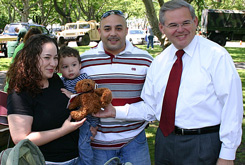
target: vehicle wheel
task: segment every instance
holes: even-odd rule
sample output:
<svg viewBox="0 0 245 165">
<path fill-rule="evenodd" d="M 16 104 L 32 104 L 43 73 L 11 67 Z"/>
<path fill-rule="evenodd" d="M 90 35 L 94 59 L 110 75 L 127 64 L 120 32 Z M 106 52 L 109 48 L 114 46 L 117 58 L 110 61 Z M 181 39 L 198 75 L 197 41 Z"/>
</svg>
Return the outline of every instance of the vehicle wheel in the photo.
<svg viewBox="0 0 245 165">
<path fill-rule="evenodd" d="M 226 40 L 225 36 L 224 36 L 220 34 L 218 35 L 217 35 L 213 37 L 213 41 L 217 43 L 222 46 L 225 46 L 226 44 Z"/>
<path fill-rule="evenodd" d="M 65 39 L 63 37 L 59 37 L 61 38 L 58 38 L 58 46 L 61 46 L 65 44 Z"/>
<path fill-rule="evenodd" d="M 7 52 L 7 47 L 3 52 L 5 57 L 8 57 Z"/>
<path fill-rule="evenodd" d="M 144 40 L 143 38 L 141 44 L 144 45 Z"/>
<path fill-rule="evenodd" d="M 8 57 L 7 53 L 7 49 L 6 45 L 7 44 L 3 45 L 2 53 L 3 52 L 5 57 Z"/>
<path fill-rule="evenodd" d="M 78 37 L 76 41 L 77 45 L 78 46 L 82 46 L 82 37 Z"/>
<path fill-rule="evenodd" d="M 90 38 L 88 34 L 85 34 L 82 38 L 82 45 L 86 46 L 89 45 L 90 42 Z"/>
</svg>

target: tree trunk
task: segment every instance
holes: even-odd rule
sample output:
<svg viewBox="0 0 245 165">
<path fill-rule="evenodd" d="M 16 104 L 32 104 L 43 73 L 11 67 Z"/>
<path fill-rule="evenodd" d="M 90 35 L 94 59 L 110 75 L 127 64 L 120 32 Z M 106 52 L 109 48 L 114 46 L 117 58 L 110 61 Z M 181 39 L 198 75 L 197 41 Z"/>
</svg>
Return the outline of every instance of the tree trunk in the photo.
<svg viewBox="0 0 245 165">
<path fill-rule="evenodd" d="M 29 0 L 24 0 L 22 1 L 23 3 L 23 9 L 20 14 L 21 14 L 22 18 L 21 21 L 24 22 L 28 22 L 29 12 Z"/>
<path fill-rule="evenodd" d="M 161 43 L 161 44 L 164 49 L 164 39 L 162 38 L 162 34 L 160 30 L 159 29 L 159 22 L 156 14 L 155 9 L 153 5 L 152 0 L 142 0 L 145 6 L 146 12 L 146 13 L 148 20 L 149 23 L 152 28 L 154 35 L 158 38 Z"/>
</svg>

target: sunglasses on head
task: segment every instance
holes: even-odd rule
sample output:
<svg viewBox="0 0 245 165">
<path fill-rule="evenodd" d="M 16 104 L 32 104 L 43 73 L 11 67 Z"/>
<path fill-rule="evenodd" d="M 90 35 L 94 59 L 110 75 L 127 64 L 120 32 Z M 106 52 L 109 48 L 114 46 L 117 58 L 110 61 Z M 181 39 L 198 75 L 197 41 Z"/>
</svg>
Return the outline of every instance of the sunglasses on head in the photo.
<svg viewBox="0 0 245 165">
<path fill-rule="evenodd" d="M 117 15 L 124 17 L 124 15 L 122 11 L 118 10 L 111 10 L 106 12 L 101 16 L 101 20 L 102 19 L 114 14 Z"/>
</svg>

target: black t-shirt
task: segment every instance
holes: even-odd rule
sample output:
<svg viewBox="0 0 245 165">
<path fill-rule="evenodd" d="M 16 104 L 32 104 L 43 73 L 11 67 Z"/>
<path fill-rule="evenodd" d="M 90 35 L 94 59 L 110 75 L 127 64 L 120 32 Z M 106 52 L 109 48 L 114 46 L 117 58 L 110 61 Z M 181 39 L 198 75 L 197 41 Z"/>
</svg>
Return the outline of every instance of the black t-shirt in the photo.
<svg viewBox="0 0 245 165">
<path fill-rule="evenodd" d="M 60 128 L 64 122 L 69 116 L 70 112 L 66 107 L 67 106 L 68 98 L 65 94 L 61 93 L 61 88 L 63 88 L 63 84 L 61 80 L 56 73 L 53 78 L 49 79 L 49 87 L 42 90 L 42 92 L 35 97 L 30 96 L 27 92 L 22 92 L 18 94 L 14 92 L 13 94 L 9 94 L 7 104 L 8 114 L 15 114 L 28 115 L 33 117 L 32 131 L 43 131 L 58 128 Z M 46 161 L 61 162 L 69 160 L 78 157 L 78 139 L 79 129 L 73 132 L 51 142 L 39 147 L 42 152 L 44 156 Z"/>
</svg>

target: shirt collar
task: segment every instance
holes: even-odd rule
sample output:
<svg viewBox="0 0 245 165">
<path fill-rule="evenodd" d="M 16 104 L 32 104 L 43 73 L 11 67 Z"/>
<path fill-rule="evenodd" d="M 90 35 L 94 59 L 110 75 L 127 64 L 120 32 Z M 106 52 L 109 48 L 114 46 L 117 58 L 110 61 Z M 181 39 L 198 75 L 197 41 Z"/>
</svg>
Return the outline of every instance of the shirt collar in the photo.
<svg viewBox="0 0 245 165">
<path fill-rule="evenodd" d="M 124 50 L 117 55 L 115 56 L 126 54 L 131 54 L 132 50 L 134 47 L 127 39 L 126 41 L 126 46 Z M 104 54 L 105 54 L 105 51 L 103 47 L 103 43 L 104 42 L 100 41 L 97 47 L 99 53 Z"/>
<path fill-rule="evenodd" d="M 193 56 L 197 43 L 198 39 L 198 36 L 195 35 L 194 37 L 188 46 L 186 46 L 183 50 L 186 52 L 184 53 L 191 57 Z M 171 52 L 171 57 L 172 59 L 176 58 L 175 55 L 176 51 L 178 51 L 178 50 L 172 43 L 171 47 L 172 46 L 171 50 L 170 54 Z"/>
<path fill-rule="evenodd" d="M 198 35 L 197 37 L 196 34 L 188 46 L 184 48 L 185 53 L 191 57 L 195 54 L 194 53 L 197 43 L 198 39 Z"/>
</svg>

